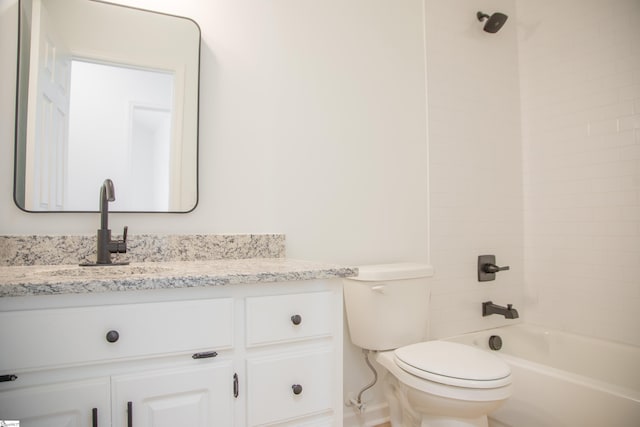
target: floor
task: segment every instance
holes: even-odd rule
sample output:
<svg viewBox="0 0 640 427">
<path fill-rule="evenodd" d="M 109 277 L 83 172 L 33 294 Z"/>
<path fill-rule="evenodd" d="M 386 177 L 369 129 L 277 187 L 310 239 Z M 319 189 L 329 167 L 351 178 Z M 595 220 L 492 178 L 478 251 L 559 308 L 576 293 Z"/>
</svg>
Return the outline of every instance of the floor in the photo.
<svg viewBox="0 0 640 427">
<path fill-rule="evenodd" d="M 375 426 L 373 427 L 391 427 L 391 424 L 388 422 L 386 422 L 386 423 Z"/>
</svg>

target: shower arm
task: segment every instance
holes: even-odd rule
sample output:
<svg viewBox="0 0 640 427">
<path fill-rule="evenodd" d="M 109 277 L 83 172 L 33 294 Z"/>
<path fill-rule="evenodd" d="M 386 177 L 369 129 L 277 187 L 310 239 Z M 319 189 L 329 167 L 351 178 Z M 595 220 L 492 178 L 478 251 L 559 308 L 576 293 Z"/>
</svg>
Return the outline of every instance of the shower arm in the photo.
<svg viewBox="0 0 640 427">
<path fill-rule="evenodd" d="M 482 22 L 486 19 L 489 19 L 490 17 L 491 16 L 487 14 L 480 11 L 478 11 L 477 14 L 477 19 L 481 22 Z"/>
</svg>

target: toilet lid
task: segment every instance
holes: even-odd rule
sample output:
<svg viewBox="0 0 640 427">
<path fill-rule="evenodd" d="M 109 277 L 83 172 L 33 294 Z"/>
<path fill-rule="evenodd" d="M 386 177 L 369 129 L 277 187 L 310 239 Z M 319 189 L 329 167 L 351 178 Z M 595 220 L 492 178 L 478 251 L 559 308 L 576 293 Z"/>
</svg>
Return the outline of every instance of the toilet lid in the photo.
<svg viewBox="0 0 640 427">
<path fill-rule="evenodd" d="M 464 387 L 479 388 L 491 388 L 510 384 L 511 380 L 510 376 L 511 372 L 508 364 L 496 356 L 485 351 L 463 344 L 444 341 L 429 341 L 410 345 L 394 350 L 396 364 L 405 371 L 422 378 L 444 384 Z"/>
</svg>

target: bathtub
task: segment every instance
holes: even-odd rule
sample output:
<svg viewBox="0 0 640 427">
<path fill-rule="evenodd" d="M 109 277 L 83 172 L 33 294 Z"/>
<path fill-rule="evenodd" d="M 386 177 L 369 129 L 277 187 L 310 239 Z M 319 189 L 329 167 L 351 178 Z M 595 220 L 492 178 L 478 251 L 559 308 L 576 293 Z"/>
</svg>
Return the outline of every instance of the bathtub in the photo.
<svg viewBox="0 0 640 427">
<path fill-rule="evenodd" d="M 495 427 L 640 427 L 640 348 L 525 324 L 509 326 L 447 338 L 448 340 L 478 347 L 502 357 L 511 366 L 514 389 L 512 397 L 500 408 L 490 415 L 489 426 Z M 490 350 L 489 338 L 493 335 L 501 336 L 502 348 L 498 350 Z"/>
</svg>

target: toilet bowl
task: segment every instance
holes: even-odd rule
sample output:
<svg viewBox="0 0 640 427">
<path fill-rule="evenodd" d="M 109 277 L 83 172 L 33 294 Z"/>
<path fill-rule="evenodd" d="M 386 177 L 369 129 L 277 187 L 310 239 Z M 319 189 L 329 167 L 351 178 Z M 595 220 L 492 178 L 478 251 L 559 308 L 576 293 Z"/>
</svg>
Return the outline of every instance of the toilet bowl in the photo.
<svg viewBox="0 0 640 427">
<path fill-rule="evenodd" d="M 429 293 L 427 279 L 430 270 L 428 266 L 417 264 L 390 264 L 359 267 L 359 277 L 345 279 L 344 294 L 350 335 L 353 343 L 364 349 L 377 351 L 376 360 L 384 369 L 382 378 L 385 396 L 389 406 L 392 427 L 488 427 L 487 414 L 499 407 L 512 393 L 510 368 L 503 360 L 485 351 L 462 344 L 444 341 L 427 341 L 427 335 Z"/>
<path fill-rule="evenodd" d="M 383 377 L 385 396 L 389 404 L 393 426 L 412 427 L 460 427 L 464 426 L 487 427 L 487 414 L 496 409 L 512 394 L 511 375 L 509 367 L 498 358 L 486 352 L 462 344 L 440 341 L 427 341 L 392 350 L 378 353 L 375 360 L 387 371 Z"/>
</svg>

